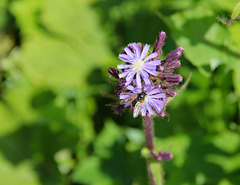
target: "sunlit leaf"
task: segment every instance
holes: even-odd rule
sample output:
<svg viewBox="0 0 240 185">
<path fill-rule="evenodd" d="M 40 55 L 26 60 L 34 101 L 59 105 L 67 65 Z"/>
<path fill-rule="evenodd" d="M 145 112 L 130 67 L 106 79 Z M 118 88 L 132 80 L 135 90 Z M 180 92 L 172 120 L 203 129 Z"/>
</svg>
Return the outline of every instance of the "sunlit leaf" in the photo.
<svg viewBox="0 0 240 185">
<path fill-rule="evenodd" d="M 233 19 L 237 18 L 240 14 L 240 2 L 238 2 L 235 6 L 232 12 L 231 19 Z"/>
</svg>

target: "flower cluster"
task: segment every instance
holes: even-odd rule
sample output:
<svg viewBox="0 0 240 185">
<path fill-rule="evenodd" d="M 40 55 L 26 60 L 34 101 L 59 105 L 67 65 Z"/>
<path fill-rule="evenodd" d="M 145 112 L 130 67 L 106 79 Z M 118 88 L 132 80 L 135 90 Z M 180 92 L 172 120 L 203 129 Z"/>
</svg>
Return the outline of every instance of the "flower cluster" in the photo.
<svg viewBox="0 0 240 185">
<path fill-rule="evenodd" d="M 128 105 L 133 112 L 133 116 L 136 117 L 141 113 L 142 116 L 150 116 L 154 115 L 154 112 L 161 117 L 163 117 L 167 114 L 165 113 L 167 97 L 173 97 L 177 95 L 177 91 L 173 90 L 173 87 L 178 85 L 182 80 L 182 76 L 174 73 L 174 69 L 179 67 L 182 65 L 178 59 L 182 54 L 184 50 L 182 46 L 176 47 L 178 48 L 166 55 L 165 59 L 161 60 L 160 59 L 163 51 L 162 50 L 166 36 L 165 32 L 160 32 L 160 33 L 154 45 L 153 51 L 152 53 L 149 51 L 150 45 L 146 44 L 145 43 L 144 48 L 142 43 L 130 43 L 121 53 L 118 58 L 126 64 L 121 64 L 117 66 L 118 69 L 111 67 L 107 71 L 115 78 L 119 80 L 116 85 L 115 90 L 116 94 L 121 100 L 119 105 L 114 109 L 115 113 L 120 114 Z"/>
</svg>

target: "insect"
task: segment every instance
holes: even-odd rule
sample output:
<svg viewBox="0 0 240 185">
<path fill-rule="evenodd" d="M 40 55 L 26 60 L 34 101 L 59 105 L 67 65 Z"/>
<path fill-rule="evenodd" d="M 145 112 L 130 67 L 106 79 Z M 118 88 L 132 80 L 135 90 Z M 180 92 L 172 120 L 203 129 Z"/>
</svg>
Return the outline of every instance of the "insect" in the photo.
<svg viewBox="0 0 240 185">
<path fill-rule="evenodd" d="M 119 103 L 121 104 L 125 104 L 123 105 L 130 104 L 133 109 L 133 117 L 136 118 L 139 114 L 143 105 L 143 103 L 147 94 L 147 91 L 143 90 L 142 92 L 135 94 L 124 99 Z"/>
</svg>

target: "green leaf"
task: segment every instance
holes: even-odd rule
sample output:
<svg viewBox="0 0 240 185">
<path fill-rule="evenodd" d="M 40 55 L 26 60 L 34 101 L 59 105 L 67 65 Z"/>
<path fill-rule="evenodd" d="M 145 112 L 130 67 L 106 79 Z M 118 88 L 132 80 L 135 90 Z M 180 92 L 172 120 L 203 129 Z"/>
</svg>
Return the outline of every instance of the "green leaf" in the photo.
<svg viewBox="0 0 240 185">
<path fill-rule="evenodd" d="M 197 67 L 202 74 L 209 77 L 211 73 L 210 66 L 213 61 L 218 61 L 218 63 L 222 63 L 227 65 L 231 68 L 234 68 L 234 66 L 239 60 L 240 56 L 240 52 L 231 51 L 229 47 L 231 36 L 227 28 L 217 23 L 213 11 L 205 6 L 199 6 L 184 11 L 176 13 L 170 17 L 170 20 L 165 18 L 165 22 L 170 26 L 171 26 L 174 39 L 178 45 L 182 45 L 184 48 L 184 55 L 193 65 Z"/>
<path fill-rule="evenodd" d="M 98 185 L 103 185 L 101 184 L 108 185 L 112 185 L 112 182 L 108 175 L 104 173 L 101 169 L 101 162 L 100 158 L 93 156 L 95 157 L 90 157 L 88 158 L 75 168 L 74 173 L 73 171 L 72 178 L 74 182 L 76 182 L 85 184 Z"/>
<path fill-rule="evenodd" d="M 225 131 L 221 133 L 219 133 L 219 134 L 209 138 L 207 140 L 215 146 L 221 150 L 225 152 L 232 153 L 236 152 L 238 150 L 240 143 L 240 138 L 239 134 L 229 131 Z M 230 143 L 232 144 L 229 144 Z"/>
<path fill-rule="evenodd" d="M 16 18 L 17 23 L 21 31 L 22 36 L 22 50 L 20 58 L 18 61 L 20 65 L 27 77 L 36 84 L 44 84 L 58 88 L 73 87 L 71 86 L 80 87 L 86 85 L 86 79 L 95 68 L 104 68 L 103 65 L 112 63 L 115 59 L 112 56 L 111 52 L 106 42 L 106 38 L 98 20 L 96 12 L 93 11 L 88 1 L 74 1 L 66 5 L 66 1 L 62 0 L 36 1 L 21 0 L 12 2 L 11 11 Z"/>
<path fill-rule="evenodd" d="M 217 164 L 223 168 L 227 173 L 230 173 L 239 169 L 240 167 L 240 154 L 237 154 L 233 156 L 226 156 L 215 154 L 209 154 L 206 156 L 206 160 L 209 162 L 213 162 L 211 163 Z"/>
<path fill-rule="evenodd" d="M 111 153 L 112 152 L 108 149 L 113 146 L 116 141 L 121 137 L 122 133 L 120 129 L 113 121 L 109 120 L 105 122 L 105 125 L 103 129 L 96 139 L 96 140 L 94 143 L 94 148 L 96 153 L 102 157 L 107 158 L 105 157 L 110 157 Z"/>
<path fill-rule="evenodd" d="M 13 165 L 3 157 L 1 153 L 0 154 L 0 164 L 1 162 L 0 169 L 0 174 L 1 184 L 8 185 L 14 185 L 12 184 L 19 185 L 39 185 L 41 184 L 38 178 L 38 176 L 34 170 L 33 166 L 32 166 L 31 162 L 27 161 L 25 161 L 15 166 Z"/>
<path fill-rule="evenodd" d="M 237 18 L 240 14 L 240 0 L 235 6 L 233 10 L 231 15 L 231 19 L 233 19 Z"/>
</svg>

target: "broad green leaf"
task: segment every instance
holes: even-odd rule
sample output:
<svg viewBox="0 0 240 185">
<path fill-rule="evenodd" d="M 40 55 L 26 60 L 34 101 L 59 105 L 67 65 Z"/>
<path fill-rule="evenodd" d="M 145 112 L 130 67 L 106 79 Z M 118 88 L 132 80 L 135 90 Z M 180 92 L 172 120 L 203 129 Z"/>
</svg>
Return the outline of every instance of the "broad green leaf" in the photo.
<svg viewBox="0 0 240 185">
<path fill-rule="evenodd" d="M 225 131 L 221 133 L 220 133 L 217 135 L 211 137 L 207 139 L 208 141 L 209 142 L 213 144 L 213 145 L 217 147 L 221 150 L 225 152 L 232 153 L 236 152 L 238 149 L 240 145 L 240 138 L 239 134 L 229 131 Z M 229 144 L 230 143 L 232 144 Z"/>
<path fill-rule="evenodd" d="M 223 63 L 227 65 L 233 69 L 236 62 L 237 63 L 240 52 L 236 52 L 232 51 L 227 47 L 230 42 L 231 36 L 229 32 L 226 27 L 217 23 L 212 10 L 203 6 L 199 6 L 192 9 L 186 10 L 172 15 L 170 20 L 164 20 L 168 25 L 172 27 L 172 33 L 177 45 L 182 45 L 184 48 L 184 56 L 204 74 L 208 77 L 211 73 L 210 68 L 212 61 L 218 61 L 218 63 Z"/>
<path fill-rule="evenodd" d="M 29 83 L 24 80 L 19 79 L 18 84 L 11 88 L 7 90 L 6 91 L 3 97 L 2 97 L 4 101 L 0 101 L 0 114 L 1 112 L 0 120 L 1 124 L 0 125 L 0 134 L 5 134 L 13 131 L 17 129 L 23 124 L 29 124 L 31 119 L 35 118 L 36 115 L 31 106 L 30 101 L 33 90 L 33 88 Z"/>
<path fill-rule="evenodd" d="M 235 6 L 233 10 L 231 15 L 231 19 L 233 19 L 237 18 L 240 14 L 240 0 Z"/>
<path fill-rule="evenodd" d="M 31 162 L 27 161 L 21 163 L 15 166 L 13 165 L 3 157 L 1 153 L 0 154 L 0 178 L 1 184 L 6 185 L 41 185 L 40 181 L 37 174 L 34 170 L 33 166 L 32 166 Z"/>
<path fill-rule="evenodd" d="M 103 68 L 104 64 L 110 63 L 114 60 L 106 42 L 106 37 L 100 27 L 96 13 L 90 7 L 89 1 L 73 1 L 66 6 L 66 0 L 35 1 L 21 0 L 12 2 L 11 12 L 15 15 L 23 37 L 22 53 L 19 60 L 19 64 L 28 78 L 36 84 L 44 84 L 59 88 L 86 85 L 86 79 L 95 68 Z"/>
<path fill-rule="evenodd" d="M 155 141 L 155 146 L 158 147 L 159 147 L 164 151 L 168 150 L 171 154 L 172 152 L 174 157 L 173 162 L 174 162 L 176 166 L 181 167 L 187 159 L 186 158 L 187 153 L 186 152 L 191 143 L 190 139 L 191 138 L 186 135 L 182 134 L 178 134 L 167 138 L 165 139 L 160 139 L 158 137 Z"/>
<path fill-rule="evenodd" d="M 96 139 L 96 140 L 94 143 L 94 148 L 96 153 L 102 157 L 107 158 L 105 157 L 110 157 L 111 153 L 112 152 L 108 149 L 113 146 L 116 141 L 121 137 L 122 133 L 120 129 L 113 121 L 109 120 L 105 122 L 105 125 L 103 129 Z"/>
<path fill-rule="evenodd" d="M 100 158 L 96 157 L 90 157 L 84 161 L 79 165 L 76 167 L 72 175 L 72 178 L 74 182 L 82 183 L 84 184 L 99 185 L 103 185 L 101 184 L 108 185 L 112 185 L 113 183 L 107 174 L 104 173 L 101 169 L 101 162 Z"/>
<path fill-rule="evenodd" d="M 234 171 L 239 169 L 240 167 L 240 154 L 237 154 L 233 156 L 226 156 L 215 154 L 209 154 L 206 156 L 206 160 L 209 162 L 211 162 L 220 166 L 228 173 L 230 173 Z"/>
</svg>

